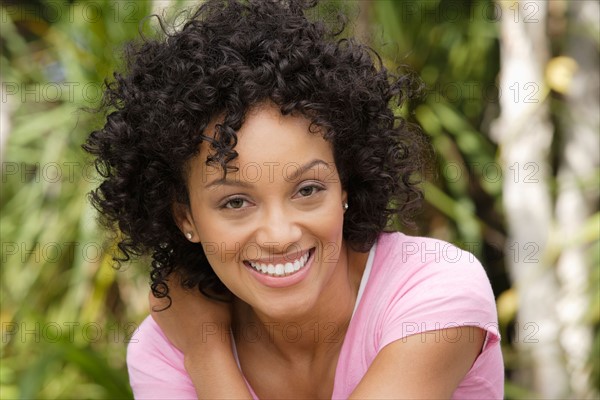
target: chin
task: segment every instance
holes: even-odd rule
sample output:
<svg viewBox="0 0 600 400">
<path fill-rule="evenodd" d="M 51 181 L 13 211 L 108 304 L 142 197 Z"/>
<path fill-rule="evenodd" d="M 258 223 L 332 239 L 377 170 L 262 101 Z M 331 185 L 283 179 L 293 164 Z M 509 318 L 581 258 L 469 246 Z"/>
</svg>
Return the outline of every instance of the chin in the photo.
<svg viewBox="0 0 600 400">
<path fill-rule="evenodd" d="M 289 297 L 275 301 L 272 299 L 267 300 L 262 304 L 250 305 L 255 311 L 266 316 L 271 320 L 276 321 L 286 321 L 293 322 L 305 319 L 307 315 L 314 315 L 316 304 L 316 299 L 312 299 L 313 296 L 300 295 L 297 299 Z"/>
</svg>

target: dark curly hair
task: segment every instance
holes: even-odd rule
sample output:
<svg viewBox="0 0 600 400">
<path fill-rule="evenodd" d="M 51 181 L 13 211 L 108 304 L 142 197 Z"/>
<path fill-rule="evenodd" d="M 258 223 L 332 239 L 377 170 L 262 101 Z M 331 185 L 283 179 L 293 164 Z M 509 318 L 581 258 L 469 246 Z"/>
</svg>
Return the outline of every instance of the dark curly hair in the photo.
<svg viewBox="0 0 600 400">
<path fill-rule="evenodd" d="M 157 17 L 163 31 L 159 38 L 143 39 L 140 43 L 127 45 L 125 52 L 126 72 L 114 74 L 114 81 L 107 83 L 101 110 L 108 112 L 105 127 L 91 133 L 83 148 L 95 156 L 96 169 L 105 180 L 90 195 L 92 204 L 101 212 L 100 222 L 106 227 L 118 230 L 118 254 L 113 257 L 118 263 L 146 253 L 152 253 L 151 288 L 156 297 L 168 297 L 167 277 L 176 271 L 184 287 L 197 287 L 204 293 L 228 293 L 212 269 L 200 245 L 186 240 L 175 223 L 172 206 L 177 203 L 189 205 L 186 183 L 186 162 L 199 152 L 201 141 L 208 141 L 215 154 L 206 162 L 222 166 L 225 174 L 230 161 L 236 158 L 237 134 L 249 109 L 266 101 L 276 104 L 283 114 L 297 113 L 311 120 L 311 131 L 320 132 L 333 144 L 334 158 L 350 207 L 344 216 L 343 237 L 357 251 L 367 251 L 394 216 L 406 221 L 423 198 L 416 179 L 421 171 L 426 140 L 418 127 L 393 114 L 391 107 L 412 99 L 422 84 L 411 74 L 391 76 L 374 50 L 351 39 L 339 38 L 344 22 L 334 30 L 322 22 L 309 20 L 304 13 L 316 3 L 297 0 L 209 0 L 196 10 L 181 29 L 168 33 L 164 19 Z M 219 115 L 224 116 L 213 137 L 205 131 L 210 120 Z"/>
</svg>

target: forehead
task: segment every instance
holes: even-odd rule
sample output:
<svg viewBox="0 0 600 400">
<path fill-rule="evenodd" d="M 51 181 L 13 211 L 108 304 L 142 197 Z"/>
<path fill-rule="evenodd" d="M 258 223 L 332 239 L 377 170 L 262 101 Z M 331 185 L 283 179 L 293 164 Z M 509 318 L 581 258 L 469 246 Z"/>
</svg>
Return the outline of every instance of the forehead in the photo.
<svg viewBox="0 0 600 400">
<path fill-rule="evenodd" d="M 299 166 L 304 165 L 318 159 L 323 161 L 331 168 L 335 168 L 334 163 L 333 149 L 331 143 L 325 140 L 320 132 L 309 132 L 311 121 L 302 115 L 283 115 L 275 105 L 262 105 L 249 111 L 246 116 L 245 121 L 237 134 L 238 140 L 234 149 L 239 155 L 227 165 L 237 167 L 237 171 L 227 173 L 238 174 L 242 171 L 251 169 L 259 173 L 263 173 L 277 169 L 290 173 Z M 206 165 L 207 157 L 215 152 L 208 142 L 202 142 L 197 164 L 200 168 L 199 172 L 203 177 L 204 182 L 211 177 L 222 176 L 222 168 L 212 165 Z M 207 128 L 207 132 L 214 136 L 214 131 L 221 118 L 216 118 Z"/>
</svg>

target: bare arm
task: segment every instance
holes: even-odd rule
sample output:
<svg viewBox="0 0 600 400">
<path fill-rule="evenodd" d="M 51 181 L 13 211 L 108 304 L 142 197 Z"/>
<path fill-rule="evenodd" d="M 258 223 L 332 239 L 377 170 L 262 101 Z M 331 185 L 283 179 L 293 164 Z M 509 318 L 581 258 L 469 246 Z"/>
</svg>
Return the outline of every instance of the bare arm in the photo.
<svg viewBox="0 0 600 400">
<path fill-rule="evenodd" d="M 233 356 L 231 349 L 230 340 L 225 343 L 218 339 L 218 343 L 205 342 L 202 350 L 185 354 L 185 367 L 192 380 L 199 399 L 251 399 L 252 397 L 246 385 L 243 377 Z"/>
<path fill-rule="evenodd" d="M 164 308 L 168 300 L 155 298 L 150 292 L 149 299 L 151 312 L 153 318 L 167 337 L 184 355 L 184 363 L 186 370 L 190 376 L 199 399 L 251 399 L 252 397 L 247 387 L 233 355 L 230 331 L 231 311 L 229 304 L 206 298 L 196 290 L 184 290 L 174 279 L 175 284 L 169 284 L 169 294 L 172 300 L 171 306 L 163 311 L 156 311 Z"/>
<path fill-rule="evenodd" d="M 441 399 L 449 399 L 473 364 L 482 348 L 485 334 L 482 329 L 473 327 L 460 327 L 439 331 L 440 335 L 432 333 L 414 335 L 391 343 L 381 350 L 355 390 L 351 394 L 350 399 L 410 399 L 414 398 Z M 443 338 L 454 338 L 449 340 Z"/>
</svg>

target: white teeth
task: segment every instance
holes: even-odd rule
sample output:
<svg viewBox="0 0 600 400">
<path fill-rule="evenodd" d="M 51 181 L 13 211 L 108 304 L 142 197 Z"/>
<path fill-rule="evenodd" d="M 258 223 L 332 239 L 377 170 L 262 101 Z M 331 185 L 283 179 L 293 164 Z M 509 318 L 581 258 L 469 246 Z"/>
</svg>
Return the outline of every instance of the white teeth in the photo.
<svg viewBox="0 0 600 400">
<path fill-rule="evenodd" d="M 285 264 L 284 272 L 287 274 L 294 272 L 294 268 L 292 264 L 288 262 L 288 263 Z"/>
<path fill-rule="evenodd" d="M 292 262 L 288 262 L 283 264 L 265 264 L 257 262 L 249 261 L 249 263 L 253 268 L 259 272 L 272 276 L 280 277 L 292 274 L 304 267 L 309 257 L 309 252 L 306 252 L 303 256 L 296 260 Z"/>
</svg>

